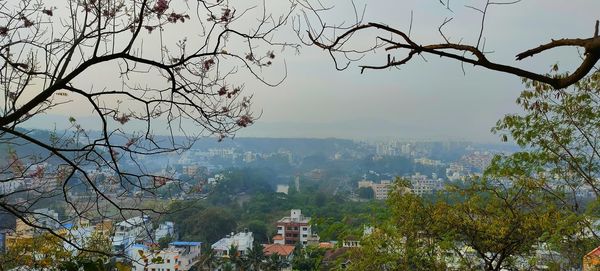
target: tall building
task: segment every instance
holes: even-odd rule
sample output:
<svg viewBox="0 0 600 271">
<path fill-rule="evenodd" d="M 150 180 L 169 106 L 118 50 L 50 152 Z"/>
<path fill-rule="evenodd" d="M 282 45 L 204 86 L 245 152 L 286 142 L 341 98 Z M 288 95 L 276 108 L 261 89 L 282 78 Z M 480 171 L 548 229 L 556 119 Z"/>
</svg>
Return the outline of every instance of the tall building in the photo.
<svg viewBox="0 0 600 271">
<path fill-rule="evenodd" d="M 311 230 L 310 219 L 312 218 L 303 216 L 300 209 L 292 209 L 289 217 L 284 217 L 276 223 L 277 227 L 277 235 L 283 238 L 274 238 L 274 239 L 279 239 L 278 242 L 288 245 L 293 245 L 299 243 L 306 245 L 308 241 L 312 234 Z"/>
</svg>

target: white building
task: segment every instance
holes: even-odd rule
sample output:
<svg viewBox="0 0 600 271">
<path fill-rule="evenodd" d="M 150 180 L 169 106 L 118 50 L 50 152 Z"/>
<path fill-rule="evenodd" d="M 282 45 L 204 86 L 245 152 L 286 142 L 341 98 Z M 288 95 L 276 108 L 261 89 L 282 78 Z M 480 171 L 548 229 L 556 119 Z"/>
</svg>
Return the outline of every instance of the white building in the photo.
<svg viewBox="0 0 600 271">
<path fill-rule="evenodd" d="M 278 184 L 276 190 L 277 193 L 283 193 L 287 195 L 289 191 L 289 185 L 286 185 Z"/>
<path fill-rule="evenodd" d="M 288 245 L 293 245 L 299 243 L 306 245 L 311 237 L 312 235 L 310 222 L 311 218 L 303 216 L 300 209 L 292 209 L 289 217 L 284 217 L 276 223 L 277 227 L 277 234 L 278 238 L 274 238 L 275 242 L 276 243 Z"/>
<path fill-rule="evenodd" d="M 160 224 L 159 224 L 158 228 L 155 231 L 154 235 L 154 239 L 157 243 L 160 239 L 167 237 L 175 238 L 175 233 L 174 222 L 168 221 L 165 222 Z"/>
<path fill-rule="evenodd" d="M 248 251 L 248 250 L 252 248 L 254 240 L 252 232 L 245 230 L 244 232 L 240 232 L 236 234 L 232 233 L 221 239 L 212 245 L 211 248 L 215 251 L 216 255 L 221 256 L 225 256 L 229 255 L 229 251 L 232 246 L 237 247 L 238 255 L 245 255 Z"/>
<path fill-rule="evenodd" d="M 430 194 L 437 190 L 443 189 L 443 180 L 439 179 L 435 180 L 419 173 L 416 173 L 410 177 L 411 184 L 413 193 L 419 195 Z"/>
<path fill-rule="evenodd" d="M 124 252 L 131 246 L 137 242 L 149 239 L 152 237 L 152 227 L 150 219 L 147 215 L 130 218 L 124 221 L 117 223 L 115 227 L 115 231 L 112 242 L 114 252 Z"/>
<path fill-rule="evenodd" d="M 0 182 L 0 195 L 6 195 L 14 192 L 25 183 L 23 179 L 15 179 L 13 180 L 8 180 Z"/>
<path fill-rule="evenodd" d="M 135 245 L 130 248 L 129 255 L 132 260 L 132 271 L 185 271 L 189 270 L 200 260 L 201 252 L 201 242 L 179 242 L 171 242 L 168 248 L 156 251 L 150 251 L 145 245 Z M 153 263 L 152 259 L 159 258 L 163 259 L 157 263 Z"/>
</svg>

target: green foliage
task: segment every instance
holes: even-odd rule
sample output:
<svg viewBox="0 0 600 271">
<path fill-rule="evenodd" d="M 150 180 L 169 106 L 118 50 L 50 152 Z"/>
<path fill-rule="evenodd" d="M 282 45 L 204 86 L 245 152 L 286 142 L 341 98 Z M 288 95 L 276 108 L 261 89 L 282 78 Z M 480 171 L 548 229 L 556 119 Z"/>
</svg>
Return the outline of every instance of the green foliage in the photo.
<svg viewBox="0 0 600 271">
<path fill-rule="evenodd" d="M 168 236 L 163 237 L 158 240 L 159 247 L 162 249 L 167 248 L 170 242 L 174 241 L 172 237 L 170 235 L 166 235 Z"/>
<path fill-rule="evenodd" d="M 557 269 L 580 268 L 581 257 L 597 245 L 600 240 L 591 234 L 591 222 L 600 219 L 598 207 L 600 164 L 600 151 L 597 146 L 600 135 L 600 73 L 596 72 L 578 83 L 571 89 L 554 90 L 550 86 L 534 81 L 524 80 L 527 88 L 516 102 L 523 107 L 524 113 L 508 115 L 498 122 L 493 131 L 500 134 L 503 139 L 513 138 L 524 150 L 507 156 L 496 157 L 483 176 L 469 180 L 467 184 L 451 186 L 445 191 L 428 198 L 402 193 L 397 189 L 388 200 L 391 216 L 378 224 L 375 232 L 362 241 L 363 246 L 351 254 L 352 259 L 351 270 L 444 270 L 448 268 L 496 270 L 505 269 L 529 269 L 542 264 Z M 536 252 L 539 247 L 561 255 L 558 261 L 539 258 Z M 585 202 L 576 193 L 582 188 L 591 189 L 593 196 L 591 201 Z"/>
<path fill-rule="evenodd" d="M 308 247 L 296 249 L 294 252 L 294 256 L 292 261 L 292 265 L 295 270 L 307 271 L 320 270 L 322 260 L 326 250 L 317 247 L 311 246 L 306 246 Z"/>
</svg>

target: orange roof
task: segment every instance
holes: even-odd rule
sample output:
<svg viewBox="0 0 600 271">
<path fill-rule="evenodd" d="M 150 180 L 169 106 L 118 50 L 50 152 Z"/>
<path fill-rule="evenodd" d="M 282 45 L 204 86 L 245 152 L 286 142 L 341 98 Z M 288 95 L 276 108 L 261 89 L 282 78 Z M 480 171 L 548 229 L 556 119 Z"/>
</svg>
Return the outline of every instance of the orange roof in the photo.
<svg viewBox="0 0 600 271">
<path fill-rule="evenodd" d="M 273 240 L 284 240 L 283 236 L 281 235 L 275 235 L 273 238 Z"/>
<path fill-rule="evenodd" d="M 322 248 L 332 248 L 335 246 L 331 243 L 327 242 L 321 242 L 320 244 L 319 242 L 319 247 Z"/>
<path fill-rule="evenodd" d="M 288 256 L 293 253 L 295 247 L 290 245 L 272 244 L 266 244 L 264 245 L 263 246 L 263 251 L 266 256 L 269 256 L 273 254 L 277 254 L 281 256 Z"/>
<path fill-rule="evenodd" d="M 596 248 L 584 256 L 589 257 L 600 257 L 600 246 Z"/>
</svg>

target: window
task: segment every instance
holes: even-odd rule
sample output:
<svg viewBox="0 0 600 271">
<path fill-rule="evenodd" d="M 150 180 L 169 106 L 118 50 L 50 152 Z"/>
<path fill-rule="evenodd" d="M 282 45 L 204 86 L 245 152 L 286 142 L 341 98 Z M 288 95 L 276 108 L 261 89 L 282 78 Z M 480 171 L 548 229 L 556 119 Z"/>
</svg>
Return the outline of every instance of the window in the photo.
<svg viewBox="0 0 600 271">
<path fill-rule="evenodd" d="M 303 234 L 302 237 L 305 238 L 307 237 L 307 234 Z"/>
<path fill-rule="evenodd" d="M 303 231 L 307 231 L 309 229 L 307 227 L 303 227 L 302 229 Z"/>
<path fill-rule="evenodd" d="M 166 263 L 170 263 L 170 259 L 168 259 L 167 258 Z M 171 270 L 166 270 L 169 271 Z"/>
</svg>

